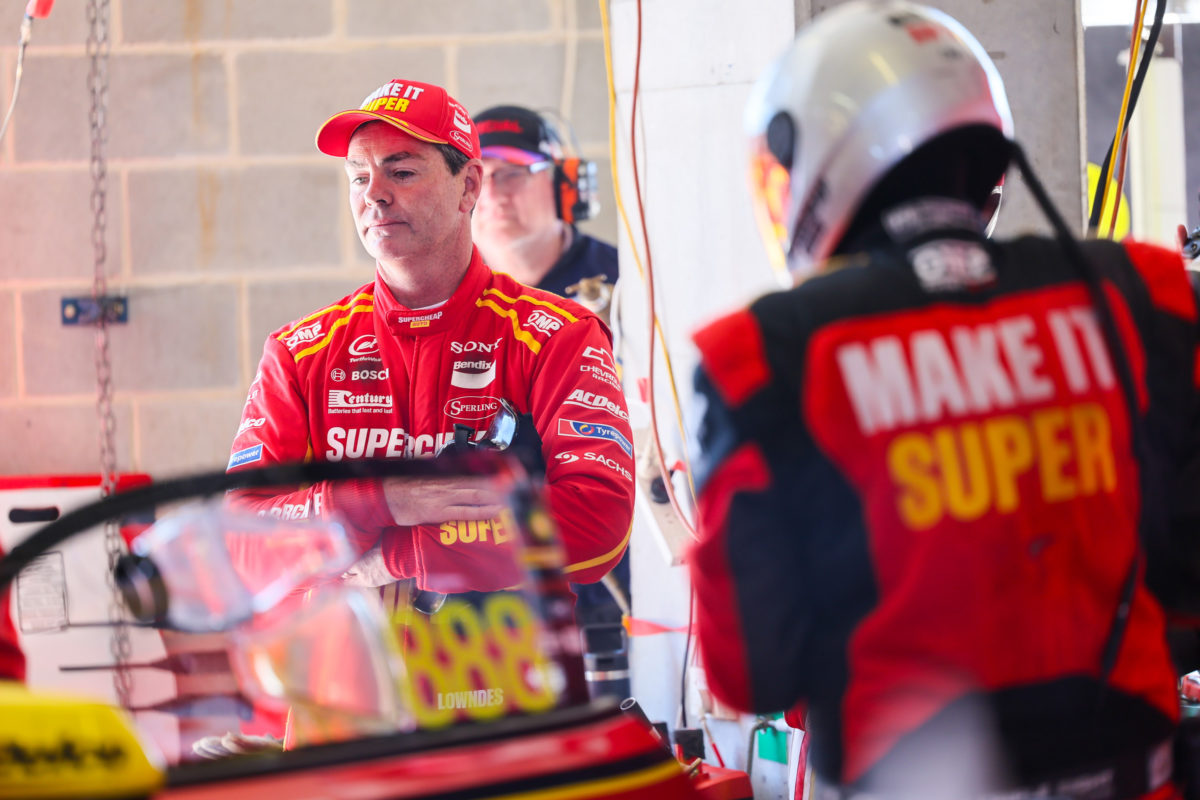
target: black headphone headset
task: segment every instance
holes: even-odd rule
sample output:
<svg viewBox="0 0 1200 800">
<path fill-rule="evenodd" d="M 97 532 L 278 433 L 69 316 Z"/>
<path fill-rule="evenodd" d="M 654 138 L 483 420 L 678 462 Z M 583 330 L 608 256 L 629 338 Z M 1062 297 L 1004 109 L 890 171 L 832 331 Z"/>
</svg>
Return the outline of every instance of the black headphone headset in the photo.
<svg viewBox="0 0 1200 800">
<path fill-rule="evenodd" d="M 552 118 L 549 113 L 537 112 L 547 138 L 554 144 L 560 155 L 554 159 L 554 192 L 557 216 L 564 222 L 571 224 L 595 217 L 599 210 L 596 163 L 577 156 L 578 148 L 573 128 L 564 121 L 570 132 L 570 140 L 574 146 L 567 148 L 568 139 L 562 135 L 561 127 L 556 123 L 557 114 Z"/>
</svg>

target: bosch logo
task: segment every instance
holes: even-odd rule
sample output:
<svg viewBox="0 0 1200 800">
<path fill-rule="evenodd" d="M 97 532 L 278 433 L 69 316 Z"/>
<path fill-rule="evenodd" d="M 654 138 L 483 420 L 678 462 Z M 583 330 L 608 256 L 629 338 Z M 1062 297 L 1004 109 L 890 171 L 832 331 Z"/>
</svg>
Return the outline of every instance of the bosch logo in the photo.
<svg viewBox="0 0 1200 800">
<path fill-rule="evenodd" d="M 481 353 L 491 353 L 498 349 L 503 338 L 498 338 L 492 343 L 472 341 L 460 342 L 452 342 L 450 346 L 452 352 L 456 354 L 480 352 Z"/>
<path fill-rule="evenodd" d="M 500 404 L 496 398 L 480 396 L 469 396 L 449 400 L 444 407 L 444 413 L 448 416 L 465 420 L 481 420 L 492 416 L 500 410 Z"/>
<path fill-rule="evenodd" d="M 371 369 L 357 370 L 353 370 L 351 374 L 352 380 L 387 380 L 389 377 L 389 369 L 386 368 L 381 370 Z"/>
<path fill-rule="evenodd" d="M 352 356 L 358 357 L 372 355 L 378 353 L 378 343 L 374 334 L 366 334 L 359 337 L 352 342 L 348 349 L 348 353 Z"/>
<path fill-rule="evenodd" d="M 343 381 L 346 379 L 346 375 L 345 371 L 339 368 L 336 368 L 331 371 L 330 376 L 335 381 Z"/>
</svg>

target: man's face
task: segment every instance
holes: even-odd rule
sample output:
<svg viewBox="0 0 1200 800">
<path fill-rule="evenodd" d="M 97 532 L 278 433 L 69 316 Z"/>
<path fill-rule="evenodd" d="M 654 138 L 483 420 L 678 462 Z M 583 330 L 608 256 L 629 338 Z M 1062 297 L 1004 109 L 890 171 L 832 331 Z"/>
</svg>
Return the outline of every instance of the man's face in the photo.
<svg viewBox="0 0 1200 800">
<path fill-rule="evenodd" d="M 473 234 L 484 249 L 488 241 L 500 245 L 507 241 L 518 240 L 543 231 L 557 223 L 553 185 L 553 166 L 548 162 L 542 162 L 531 167 L 515 164 L 493 158 L 483 158 L 484 184 L 473 219 Z"/>
<path fill-rule="evenodd" d="M 456 175 L 451 174 L 441 152 L 431 144 L 416 139 L 388 124 L 380 122 L 365 124 L 355 132 L 349 144 L 345 167 L 349 181 L 349 199 L 358 235 L 368 253 L 382 263 L 438 252 L 439 248 L 450 244 L 468 221 L 470 211 L 477 198 L 479 177 L 478 162 L 469 163 Z"/>
</svg>

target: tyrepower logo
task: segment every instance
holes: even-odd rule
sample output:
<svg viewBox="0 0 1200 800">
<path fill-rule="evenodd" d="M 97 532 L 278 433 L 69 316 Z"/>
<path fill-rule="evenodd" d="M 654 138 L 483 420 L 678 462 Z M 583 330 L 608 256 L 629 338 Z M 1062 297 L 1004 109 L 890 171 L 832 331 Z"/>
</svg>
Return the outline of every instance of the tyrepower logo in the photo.
<svg viewBox="0 0 1200 800">
<path fill-rule="evenodd" d="M 456 341 L 451 343 L 450 348 L 454 354 L 473 353 L 491 353 L 498 349 L 503 339 L 501 337 L 491 343 L 472 341 L 460 342 Z"/>
<path fill-rule="evenodd" d="M 298 328 L 291 333 L 284 342 L 287 347 L 293 348 L 299 345 L 315 341 L 320 336 L 321 330 L 321 321 L 319 320 L 311 324 Z"/>
<path fill-rule="evenodd" d="M 379 349 L 377 340 L 374 334 L 364 334 L 355 339 L 350 345 L 347 350 L 352 362 L 362 361 L 366 360 L 373 361 L 380 361 L 378 354 Z"/>
<path fill-rule="evenodd" d="M 352 370 L 351 375 L 351 379 L 356 381 L 363 380 L 374 380 L 385 381 L 389 379 L 390 370 L 386 368 L 381 370 L 377 369 Z"/>
<path fill-rule="evenodd" d="M 552 333 L 562 327 L 563 323 L 562 319 L 539 309 L 535 309 L 530 315 L 522 327 L 531 327 L 539 331 L 546 333 Z"/>
<path fill-rule="evenodd" d="M 393 397 L 389 395 L 364 393 L 355 393 L 344 390 L 330 390 L 328 394 L 328 412 L 333 413 L 346 413 L 366 411 L 391 411 L 393 407 Z"/>
<path fill-rule="evenodd" d="M 451 384 L 456 387 L 476 390 L 484 388 L 494 380 L 496 373 L 495 360 L 481 360 L 470 360 L 454 361 L 451 379 Z"/>
<path fill-rule="evenodd" d="M 572 437 L 600 439 L 614 442 L 628 455 L 633 456 L 633 448 L 631 443 L 620 430 L 610 425 L 589 423 L 561 418 L 560 417 L 558 427 L 558 434 Z"/>
<path fill-rule="evenodd" d="M 499 400 L 493 397 L 477 396 L 468 396 L 449 400 L 444 407 L 444 412 L 447 416 L 464 420 L 481 420 L 492 416 L 500 410 Z"/>
<path fill-rule="evenodd" d="M 602 410 L 622 420 L 629 420 L 628 414 L 621 405 L 602 395 L 588 392 L 581 389 L 575 389 L 563 403 Z"/>
</svg>

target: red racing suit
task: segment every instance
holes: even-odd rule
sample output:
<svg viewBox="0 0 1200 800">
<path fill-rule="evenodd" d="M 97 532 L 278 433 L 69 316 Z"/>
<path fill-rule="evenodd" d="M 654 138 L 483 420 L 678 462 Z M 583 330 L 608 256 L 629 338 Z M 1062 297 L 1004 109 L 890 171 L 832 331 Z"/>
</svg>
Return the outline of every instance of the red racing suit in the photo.
<svg viewBox="0 0 1200 800">
<path fill-rule="evenodd" d="M 1196 467 L 1200 450 L 1197 305 L 1179 254 L 1144 245 L 1088 242 L 1084 250 L 1099 269 L 1135 383 L 1142 444 L 1134 453 L 1129 411 L 1086 284 L 1056 241 L 1031 237 L 997 245 L 972 227 L 906 228 L 900 215 L 896 232 L 874 231 L 858 255 L 787 292 L 773 294 L 698 331 L 697 390 L 707 405 L 698 431 L 701 539 L 689 556 L 703 661 L 713 694 L 739 709 L 769 713 L 806 703 L 812 767 L 828 798 L 893 790 L 964 762 L 955 755 L 959 743 L 981 744 L 990 767 L 966 767 L 980 783 L 955 796 L 986 796 L 1036 787 L 1071 796 L 1082 786 L 1114 799 L 1170 791 L 1170 739 L 1180 716 L 1175 674 L 1165 640 L 1165 609 L 1195 615 L 1199 596 Z M 913 219 L 973 219 L 977 211 L 911 213 Z"/>
<path fill-rule="evenodd" d="M 338 301 L 269 335 L 232 449 L 228 471 L 288 461 L 431 457 L 452 438 L 456 423 L 469 425 L 482 434 L 503 398 L 532 419 L 546 465 L 547 502 L 566 552 L 568 577 L 575 582 L 597 581 L 618 562 L 628 542 L 634 493 L 631 430 L 606 328 L 594 315 L 576 304 L 491 271 L 475 251 L 462 282 L 444 305 L 416 312 L 399 305 L 379 278 Z M 400 527 L 394 524 L 377 481 L 321 483 L 289 493 L 250 491 L 241 494 L 259 512 L 288 518 L 325 517 L 336 511 L 345 519 L 360 551 L 380 541 L 386 566 L 397 579 L 412 577 L 425 588 L 428 576 L 453 573 L 463 564 L 487 565 L 490 550 L 506 539 L 502 521 Z"/>
</svg>

